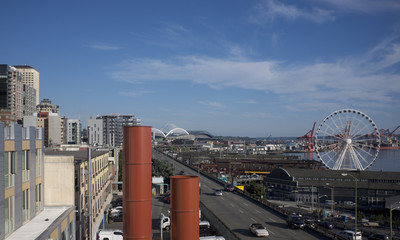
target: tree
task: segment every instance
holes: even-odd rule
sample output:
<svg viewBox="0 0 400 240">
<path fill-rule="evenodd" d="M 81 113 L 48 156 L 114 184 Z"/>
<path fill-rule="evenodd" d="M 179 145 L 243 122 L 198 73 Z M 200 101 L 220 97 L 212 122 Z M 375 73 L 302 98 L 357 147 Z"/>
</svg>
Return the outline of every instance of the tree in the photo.
<svg viewBox="0 0 400 240">
<path fill-rule="evenodd" d="M 159 160 L 158 159 L 152 158 L 152 176 L 161 176 L 164 178 L 164 182 L 167 183 L 171 182 L 170 181 L 170 176 L 174 175 L 173 174 L 173 168 L 168 162 Z"/>
<path fill-rule="evenodd" d="M 261 186 L 253 181 L 251 181 L 249 185 L 246 185 L 245 190 L 250 193 L 258 196 L 264 196 L 265 194 L 264 190 L 263 190 L 262 186 Z"/>
</svg>

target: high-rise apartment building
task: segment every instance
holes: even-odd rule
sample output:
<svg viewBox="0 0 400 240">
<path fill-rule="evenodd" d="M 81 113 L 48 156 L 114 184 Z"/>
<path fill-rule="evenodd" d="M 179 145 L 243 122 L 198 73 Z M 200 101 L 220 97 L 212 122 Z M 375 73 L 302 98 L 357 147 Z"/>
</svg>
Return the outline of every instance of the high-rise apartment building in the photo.
<svg viewBox="0 0 400 240">
<path fill-rule="evenodd" d="M 58 106 L 54 104 L 48 99 L 43 99 L 40 104 L 36 106 L 37 115 L 36 120 L 36 127 L 43 128 L 44 130 L 44 146 L 48 147 L 62 144 L 67 143 L 67 138 L 66 140 L 67 135 L 66 131 L 68 118 L 60 116 L 60 111 Z M 24 117 L 24 124 L 32 124 L 33 120 L 29 117 Z"/>
<path fill-rule="evenodd" d="M 54 104 L 48 99 L 44 99 L 39 103 L 41 104 L 36 105 L 36 110 L 38 113 L 41 112 L 50 112 L 59 114 L 60 113 L 59 106 Z"/>
<path fill-rule="evenodd" d="M 117 114 L 113 114 L 109 115 L 98 116 L 94 118 L 91 117 L 88 121 L 89 133 L 89 144 L 92 145 L 107 146 L 118 147 L 122 147 L 123 139 L 123 126 L 137 126 L 141 125 L 141 119 L 135 118 L 133 114 L 123 115 Z"/>
<path fill-rule="evenodd" d="M 32 67 L 27 65 L 15 65 L 14 67 L 20 72 L 22 73 L 23 81 L 23 83 L 35 89 L 36 91 L 36 98 L 35 105 L 38 105 L 39 103 L 39 71 Z"/>
<path fill-rule="evenodd" d="M 66 129 L 66 143 L 71 144 L 80 144 L 81 142 L 81 124 L 79 119 L 69 119 L 67 120 Z"/>
<path fill-rule="evenodd" d="M 36 101 L 36 90 L 29 86 L 23 83 L 23 77 L 22 73 L 18 71 L 15 67 L 9 66 L 5 64 L 0 64 L 0 98 L 1 118 L 7 125 L 11 122 L 18 122 L 22 121 L 23 116 L 28 116 L 33 115 L 35 111 Z"/>
</svg>

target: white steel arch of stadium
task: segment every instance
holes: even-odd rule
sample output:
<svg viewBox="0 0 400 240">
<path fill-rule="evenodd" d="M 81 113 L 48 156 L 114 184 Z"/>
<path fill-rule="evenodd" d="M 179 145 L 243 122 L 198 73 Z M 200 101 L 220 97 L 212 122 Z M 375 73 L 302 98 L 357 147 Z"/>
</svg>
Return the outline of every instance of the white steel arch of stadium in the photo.
<svg viewBox="0 0 400 240">
<path fill-rule="evenodd" d="M 156 128 L 152 128 L 152 132 L 153 132 L 155 136 L 155 133 L 160 133 L 165 139 L 167 137 L 164 132 L 159 129 Z"/>
<path fill-rule="evenodd" d="M 167 137 L 175 131 L 183 131 L 186 135 L 190 135 L 185 129 L 181 128 L 175 128 L 171 130 L 165 135 Z"/>
</svg>

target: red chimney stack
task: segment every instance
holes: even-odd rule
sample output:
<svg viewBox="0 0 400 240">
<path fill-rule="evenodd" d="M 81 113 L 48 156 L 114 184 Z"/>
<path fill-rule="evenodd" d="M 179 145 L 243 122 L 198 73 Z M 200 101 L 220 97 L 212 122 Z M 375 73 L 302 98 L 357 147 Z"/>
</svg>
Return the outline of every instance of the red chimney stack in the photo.
<svg viewBox="0 0 400 240">
<path fill-rule="evenodd" d="M 128 240 L 138 239 L 151 240 L 152 238 L 152 223 L 151 208 L 152 204 L 151 185 L 151 168 L 152 164 L 151 157 L 151 127 L 143 126 L 127 126 L 123 128 L 123 158 L 124 156 L 123 165 L 123 239 Z"/>
</svg>

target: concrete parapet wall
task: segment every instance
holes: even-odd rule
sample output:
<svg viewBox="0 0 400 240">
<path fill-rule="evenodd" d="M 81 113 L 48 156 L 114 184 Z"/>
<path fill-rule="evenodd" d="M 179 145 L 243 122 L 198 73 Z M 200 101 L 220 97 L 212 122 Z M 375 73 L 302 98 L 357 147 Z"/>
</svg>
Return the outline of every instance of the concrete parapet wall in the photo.
<svg viewBox="0 0 400 240">
<path fill-rule="evenodd" d="M 200 207 L 202 215 L 204 215 L 204 216 L 210 223 L 219 233 L 220 234 L 226 238 L 224 239 L 235 240 L 240 240 L 240 238 L 235 235 L 235 233 L 230 230 L 224 223 L 220 221 L 220 219 L 203 204 L 200 201 Z"/>
</svg>

